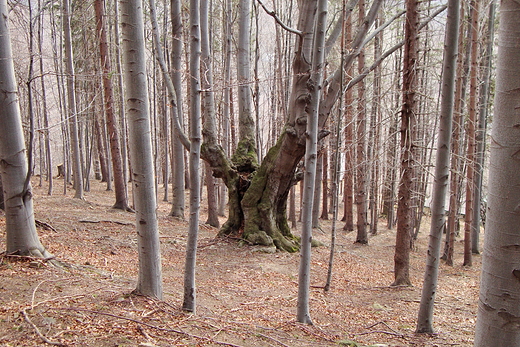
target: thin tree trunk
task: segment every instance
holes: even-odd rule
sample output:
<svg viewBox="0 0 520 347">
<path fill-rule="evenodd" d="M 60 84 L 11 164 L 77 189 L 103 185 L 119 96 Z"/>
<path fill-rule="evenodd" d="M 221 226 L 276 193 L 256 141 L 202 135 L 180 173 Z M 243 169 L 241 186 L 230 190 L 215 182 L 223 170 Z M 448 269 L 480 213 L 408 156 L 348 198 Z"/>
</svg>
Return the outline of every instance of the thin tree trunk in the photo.
<svg viewBox="0 0 520 347">
<path fill-rule="evenodd" d="M 80 150 L 78 124 L 76 106 L 75 82 L 71 33 L 70 16 L 71 18 L 70 4 L 70 0 L 63 0 L 63 9 L 64 46 L 66 58 L 67 95 L 68 97 L 68 112 L 70 131 L 71 135 L 73 162 L 72 168 L 75 192 L 74 198 L 83 199 L 83 180 Z"/>
<path fill-rule="evenodd" d="M 310 100 L 309 109 L 307 115 L 307 133 L 305 159 L 306 170 L 304 176 L 304 185 L 305 187 L 303 196 L 301 244 L 298 289 L 297 316 L 297 321 L 303 323 L 312 324 L 309 308 L 310 268 L 311 252 L 312 230 L 312 211 L 316 170 L 318 131 L 318 125 L 319 111 L 322 87 L 324 63 L 324 56 L 325 34 L 327 22 L 327 0 L 317 0 L 317 13 L 312 60 L 311 75 L 308 84 Z"/>
<path fill-rule="evenodd" d="M 215 108 L 213 86 L 213 74 L 210 43 L 210 31 L 208 19 L 208 0 L 201 0 L 201 6 L 200 10 L 201 24 L 201 66 L 202 74 L 201 86 L 204 91 L 202 95 L 202 101 L 204 106 L 202 110 L 203 114 L 202 116 L 205 124 L 204 127 L 209 126 L 212 132 L 216 132 L 215 115 Z M 218 217 L 215 178 L 213 177 L 210 165 L 206 162 L 206 179 L 205 179 L 207 191 L 208 215 L 207 224 L 218 228 L 220 225 Z M 211 125 L 207 123 L 213 123 Z"/>
<path fill-rule="evenodd" d="M 473 210 L 473 215 L 471 231 L 472 253 L 479 254 L 479 245 L 480 227 L 482 219 L 481 213 L 482 209 L 482 184 L 484 173 L 484 169 L 486 138 L 487 120 L 489 105 L 489 89 L 491 69 L 491 60 L 493 52 L 494 31 L 495 19 L 495 4 L 493 1 L 489 6 L 488 24 L 485 53 L 481 63 L 481 68 L 483 79 L 480 89 L 479 104 L 479 113 L 478 126 L 475 139 L 476 143 L 475 176 Z"/>
<path fill-rule="evenodd" d="M 143 8 L 141 0 L 121 0 L 121 10 L 122 37 L 123 47 L 123 66 L 126 90 L 126 112 L 128 116 L 129 137 L 132 168 L 133 193 L 135 202 L 137 237 L 139 256 L 139 269 L 137 286 L 134 292 L 151 297 L 162 298 L 162 274 L 158 225 L 156 213 L 157 204 L 154 183 L 151 132 L 149 113 L 149 102 L 146 76 Z"/>
<path fill-rule="evenodd" d="M 48 189 L 47 194 L 52 195 L 53 190 L 52 159 L 50 141 L 49 116 L 48 115 L 47 100 L 46 85 L 45 85 L 43 56 L 42 52 L 43 40 L 43 13 L 41 9 L 41 0 L 38 3 L 38 10 L 40 13 L 38 21 L 39 21 L 38 32 L 38 50 L 40 57 L 39 61 L 39 65 L 41 77 L 40 79 L 41 83 L 42 103 L 43 123 L 43 127 L 45 152 L 46 174 L 48 182 Z"/>
<path fill-rule="evenodd" d="M 472 266 L 471 235 L 471 228 L 473 215 L 474 185 L 475 157 L 475 150 L 476 146 L 475 139 L 476 115 L 477 109 L 478 69 L 478 32 L 479 0 L 473 0 L 470 5 L 472 9 L 471 22 L 472 31 L 471 62 L 470 85 L 469 105 L 468 106 L 469 114 L 467 130 L 468 141 L 467 150 L 466 195 L 465 216 L 464 239 L 464 266 Z"/>
<path fill-rule="evenodd" d="M 518 18 L 520 7 L 519 1 L 503 0 L 500 4 L 500 13 L 496 83 L 496 90 L 490 159 L 488 204 L 479 300 L 474 346 L 478 347 L 493 346 L 520 346 L 520 330 L 518 326 L 518 317 L 520 317 L 520 300 L 518 288 L 520 277 L 520 253 L 519 249 L 520 231 L 520 218 L 518 200 L 520 193 L 520 163 L 519 159 L 520 137 L 520 129 L 518 125 L 518 100 L 520 100 L 520 70 L 517 65 L 520 60 L 520 47 L 517 42 L 520 32 L 520 22 Z"/>
<path fill-rule="evenodd" d="M 439 134 L 437 142 L 437 151 L 431 210 L 432 215 L 427 260 L 416 332 L 421 333 L 433 333 L 433 309 L 437 285 L 442 234 L 445 228 L 445 203 L 449 180 L 450 150 L 450 143 L 452 132 L 452 123 L 454 102 L 455 82 L 458 49 L 459 19 L 459 0 L 449 0 L 446 28 L 445 47 L 443 68 L 442 95 Z"/>
<path fill-rule="evenodd" d="M 358 86 L 357 113 L 356 118 L 357 135 L 356 142 L 356 168 L 355 172 L 356 178 L 356 186 L 355 199 L 357 219 L 356 226 L 357 230 L 357 234 L 355 243 L 368 244 L 367 221 L 367 173 L 366 136 L 366 101 L 365 92 L 366 90 L 364 81 L 359 81 Z M 359 12 L 358 25 L 362 25 L 365 18 L 365 4 L 364 0 L 359 0 Z M 363 72 L 365 65 L 365 55 L 364 50 L 361 50 L 358 56 L 358 72 Z"/>
<path fill-rule="evenodd" d="M 414 135 L 416 123 L 416 101 L 415 97 L 417 84 L 416 77 L 418 13 L 416 0 L 406 0 L 405 38 L 403 72 L 403 104 L 401 112 L 401 179 L 399 184 L 396 243 L 394 261 L 394 281 L 392 285 L 411 285 L 409 270 L 410 263 L 409 262 L 411 235 L 413 230 L 413 221 L 411 213 L 411 198 L 414 175 Z"/>
<path fill-rule="evenodd" d="M 197 0 L 190 0 L 190 37 L 191 35 L 189 72 L 190 90 L 190 154 L 189 161 L 190 183 L 190 213 L 188 239 L 186 247 L 186 257 L 184 279 L 184 297 L 182 309 L 189 312 L 195 312 L 196 308 L 196 286 L 195 281 L 198 228 L 200 209 L 200 162 L 201 140 L 201 127 L 200 123 L 201 111 L 201 95 L 200 72 L 201 40 L 200 15 L 200 7 L 201 1 Z"/>
<path fill-rule="evenodd" d="M 114 103 L 113 86 L 111 77 L 112 71 L 108 49 L 107 33 L 105 13 L 105 0 L 95 0 L 94 3 L 97 25 L 97 32 L 99 41 L 99 45 L 102 73 L 102 77 L 104 93 L 105 116 L 106 116 L 110 147 L 116 200 L 113 208 L 125 210 L 131 210 L 128 204 L 128 200 L 125 181 L 123 173 L 123 167 L 120 147 L 119 134 L 115 112 Z"/>
<path fill-rule="evenodd" d="M 182 34 L 181 0 L 171 0 L 171 9 L 172 31 L 173 38 L 172 47 L 172 71 L 171 75 L 173 84 L 175 89 L 177 103 L 176 110 L 172 109 L 172 131 L 174 131 L 173 125 L 175 121 L 173 118 L 177 116 L 179 120 L 179 127 L 183 127 L 182 90 L 182 76 L 181 72 L 182 64 L 182 49 L 183 45 Z M 185 200 L 184 188 L 185 188 L 185 172 L 184 150 L 177 132 L 172 133 L 173 151 L 174 160 L 172 162 L 173 167 L 172 172 L 172 191 L 173 195 L 172 202 L 172 208 L 169 214 L 174 217 L 184 218 Z"/>
</svg>

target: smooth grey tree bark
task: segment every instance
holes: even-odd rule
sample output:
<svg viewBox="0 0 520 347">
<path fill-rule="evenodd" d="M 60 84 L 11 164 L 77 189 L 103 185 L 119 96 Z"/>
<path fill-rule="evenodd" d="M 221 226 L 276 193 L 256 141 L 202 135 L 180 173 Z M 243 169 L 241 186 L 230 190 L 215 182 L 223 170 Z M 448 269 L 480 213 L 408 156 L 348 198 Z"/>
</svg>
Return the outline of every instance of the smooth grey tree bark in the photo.
<svg viewBox="0 0 520 347">
<path fill-rule="evenodd" d="M 200 14 L 201 26 L 201 86 L 204 91 L 201 96 L 204 106 L 202 110 L 203 112 L 202 116 L 204 121 L 203 127 L 214 134 L 217 134 L 217 129 L 215 111 L 215 101 L 213 80 L 212 55 L 210 41 L 210 32 L 208 15 L 209 9 L 208 0 L 201 0 Z M 208 217 L 206 223 L 214 227 L 219 227 L 220 225 L 218 217 L 215 178 L 212 174 L 211 168 L 209 164 L 205 166 L 206 170 L 206 177 L 205 179 L 207 191 Z"/>
<path fill-rule="evenodd" d="M 80 151 L 77 114 L 76 105 L 75 85 L 74 62 L 72 46 L 71 30 L 70 19 L 71 15 L 70 4 L 70 0 L 64 0 L 63 3 L 62 13 L 63 17 L 64 47 L 66 63 L 65 69 L 67 85 L 67 113 L 69 118 L 68 122 L 70 127 L 70 131 L 73 162 L 72 168 L 75 193 L 74 198 L 83 199 L 83 178 Z"/>
<path fill-rule="evenodd" d="M 172 42 L 171 65 L 171 78 L 175 90 L 177 105 L 172 111 L 172 124 L 175 124 L 175 117 L 178 119 L 179 127 L 182 128 L 184 124 L 183 118 L 182 79 L 182 60 L 183 48 L 182 27 L 181 0 L 171 0 L 170 6 L 171 10 L 172 32 L 173 38 Z M 172 191 L 173 195 L 170 215 L 175 217 L 184 218 L 185 202 L 185 172 L 184 149 L 180 139 L 181 136 L 176 128 L 172 125 L 173 158 L 172 163 L 173 167 L 172 172 Z"/>
<path fill-rule="evenodd" d="M 188 238 L 186 248 L 186 255 L 184 279 L 184 297 L 182 309 L 189 312 L 195 312 L 196 308 L 196 286 L 195 281 L 196 263 L 197 243 L 199 223 L 200 207 L 200 162 L 201 140 L 201 126 L 200 122 L 201 112 L 201 95 L 200 72 L 201 44 L 200 11 L 200 0 L 190 0 L 190 60 L 189 64 L 190 88 L 190 149 L 189 162 L 190 184 L 190 212 Z"/>
<path fill-rule="evenodd" d="M 519 289 L 520 273 L 520 207 L 519 203 L 520 191 L 520 129 L 519 125 L 520 71 L 517 66 L 520 59 L 520 23 L 518 19 L 520 14 L 520 2 L 513 0 L 502 0 L 500 6 L 500 19 L 498 33 L 498 53 L 496 67 L 496 84 L 494 116 L 491 137 L 488 205 L 478 309 L 474 346 L 479 347 L 493 346 L 502 347 L 520 345 L 519 319 L 520 315 L 520 293 Z"/>
<path fill-rule="evenodd" d="M 300 255 L 297 310 L 297 321 L 303 323 L 312 324 L 309 308 L 310 268 L 312 233 L 312 212 L 314 196 L 314 190 L 316 170 L 318 133 L 318 122 L 320 105 L 320 101 L 322 96 L 323 80 L 325 37 L 327 22 L 328 0 L 317 0 L 317 14 L 315 28 L 314 41 L 312 54 L 311 75 L 307 85 L 310 101 L 307 116 L 307 132 L 305 158 L 304 189 L 303 195 L 301 244 Z"/>
<path fill-rule="evenodd" d="M 139 269 L 137 286 L 134 292 L 143 295 L 162 299 L 162 274 L 158 225 L 156 211 L 157 206 L 154 185 L 154 171 L 153 164 L 148 91 L 146 70 L 143 11 L 142 0 L 122 0 L 120 4 L 122 29 L 124 82 L 126 87 L 125 106 L 128 119 L 130 154 L 132 166 L 132 179 L 135 204 L 137 236 L 139 257 Z"/>
<path fill-rule="evenodd" d="M 460 0 L 449 0 L 445 34 L 442 89 L 439 128 L 439 134 L 437 142 L 437 150 L 431 208 L 432 214 L 426 267 L 419 310 L 416 332 L 421 333 L 433 333 L 433 309 L 437 285 L 442 235 L 445 228 L 445 222 L 446 194 L 448 190 L 450 162 L 450 152 L 455 86 L 456 64 L 458 52 L 459 17 Z"/>
<path fill-rule="evenodd" d="M 482 220 L 481 212 L 482 198 L 482 187 L 484 172 L 487 120 L 489 112 L 490 84 L 492 59 L 494 40 L 495 12 L 496 5 L 493 1 L 489 6 L 488 23 L 486 42 L 486 51 L 481 63 L 482 81 L 479 96 L 479 117 L 476 132 L 476 150 L 474 186 L 473 215 L 471 227 L 471 233 L 472 253 L 479 254 L 480 227 Z"/>
<path fill-rule="evenodd" d="M 1 0 L 0 5 L 0 119 L 1 124 L 0 129 L 0 176 L 1 182 L 0 187 L 4 193 L 6 224 L 6 253 L 27 256 L 47 258 L 53 257 L 41 243 L 37 234 L 34 217 L 32 193 L 20 112 L 17 86 L 15 75 L 10 36 L 8 25 L 8 8 L 6 0 Z"/>
</svg>

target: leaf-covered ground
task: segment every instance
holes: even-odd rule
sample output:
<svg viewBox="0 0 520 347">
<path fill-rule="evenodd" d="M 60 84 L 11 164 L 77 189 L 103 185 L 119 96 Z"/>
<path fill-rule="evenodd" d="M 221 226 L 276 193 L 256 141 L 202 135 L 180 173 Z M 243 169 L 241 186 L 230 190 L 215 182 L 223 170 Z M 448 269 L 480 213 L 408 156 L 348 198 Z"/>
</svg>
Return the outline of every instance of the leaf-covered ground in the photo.
<svg viewBox="0 0 520 347">
<path fill-rule="evenodd" d="M 168 217 L 169 203 L 161 201 L 158 212 L 161 238 L 164 291 L 164 301 L 158 301 L 133 295 L 138 265 L 133 214 L 112 209 L 113 192 L 107 192 L 101 183 L 92 182 L 92 191 L 85 194 L 85 202 L 62 195 L 59 186 L 53 196 L 46 196 L 46 187 L 35 189 L 35 216 L 42 223 L 38 229 L 42 243 L 66 266 L 59 269 L 43 261 L 8 257 L 3 254 L 0 259 L 0 346 L 39 346 L 50 345 L 77 346 L 421 346 L 472 346 L 478 295 L 480 256 L 474 256 L 474 267 L 462 268 L 462 244 L 457 242 L 455 267 L 441 266 L 435 311 L 435 335 L 414 334 L 419 303 L 429 228 L 427 216 L 411 257 L 411 272 L 413 287 L 392 287 L 395 231 L 386 229 L 384 220 L 380 221 L 379 234 L 371 237 L 368 245 L 354 245 L 355 234 L 338 231 L 332 286 L 328 293 L 322 289 L 326 279 L 329 255 L 330 221 L 321 221 L 321 228 L 313 235 L 326 245 L 313 249 L 310 306 L 314 326 L 300 324 L 295 321 L 299 254 L 272 253 L 231 240 L 215 239 L 217 230 L 204 224 L 201 218 L 197 264 L 197 313 L 192 315 L 182 312 L 184 254 L 188 222 Z M 0 249 L 5 250 L 5 217 L 0 214 Z"/>
</svg>

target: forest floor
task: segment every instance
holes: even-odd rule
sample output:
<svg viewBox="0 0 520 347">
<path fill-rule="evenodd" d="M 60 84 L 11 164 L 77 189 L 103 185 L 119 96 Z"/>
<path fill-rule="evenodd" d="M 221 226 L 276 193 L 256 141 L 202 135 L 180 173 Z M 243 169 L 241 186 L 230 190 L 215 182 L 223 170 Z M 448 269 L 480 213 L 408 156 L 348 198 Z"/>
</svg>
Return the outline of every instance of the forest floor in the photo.
<svg viewBox="0 0 520 347">
<path fill-rule="evenodd" d="M 79 346 L 245 346 L 472 346 L 477 308 L 481 256 L 474 256 L 473 267 L 461 267 L 463 244 L 457 240 L 455 267 L 441 266 L 435 309 L 435 326 L 437 334 L 414 334 L 421 292 L 430 220 L 425 216 L 416 248 L 411 254 L 411 276 L 413 287 L 392 287 L 395 230 L 386 230 L 384 220 L 380 221 L 378 234 L 370 237 L 369 245 L 354 244 L 355 233 L 338 232 L 331 290 L 324 293 L 328 265 L 331 221 L 321 221 L 321 230 L 314 230 L 314 237 L 326 245 L 312 249 L 312 264 L 310 310 L 314 325 L 305 325 L 295 322 L 299 255 L 281 252 L 267 253 L 260 248 L 238 244 L 236 240 L 216 239 L 217 229 L 205 225 L 205 210 L 201 215 L 197 267 L 197 314 L 184 313 L 181 309 L 183 294 L 183 274 L 188 221 L 168 217 L 170 203 L 160 201 L 158 211 L 162 257 L 164 300 L 159 301 L 130 294 L 136 285 L 138 266 L 134 214 L 111 209 L 115 197 L 100 182 L 92 182 L 92 191 L 85 193 L 85 200 L 72 199 L 73 192 L 62 195 L 62 181 L 57 181 L 54 196 L 46 196 L 46 188 L 35 187 L 35 216 L 38 221 L 46 223 L 38 228 L 41 241 L 58 260 L 67 266 L 60 268 L 39 260 L 17 260 L 3 255 L 0 259 L 0 346 L 43 346 L 48 345 Z M 5 249 L 5 217 L 0 215 L 0 249 Z M 340 230 L 344 223 L 338 222 Z"/>
</svg>

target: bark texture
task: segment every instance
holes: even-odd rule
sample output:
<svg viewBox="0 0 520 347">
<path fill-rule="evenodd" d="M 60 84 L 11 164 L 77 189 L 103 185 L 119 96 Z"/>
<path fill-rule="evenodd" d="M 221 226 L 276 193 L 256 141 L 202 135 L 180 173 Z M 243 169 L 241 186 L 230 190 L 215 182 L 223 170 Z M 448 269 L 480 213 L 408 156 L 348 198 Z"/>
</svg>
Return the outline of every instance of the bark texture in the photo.
<svg viewBox="0 0 520 347">
<path fill-rule="evenodd" d="M 126 89 L 126 96 L 125 106 L 128 117 L 130 152 L 132 167 L 132 179 L 135 205 L 137 237 L 139 257 L 139 267 L 137 287 L 134 292 L 147 296 L 162 299 L 162 274 L 158 225 L 156 213 L 157 204 L 155 191 L 150 122 L 146 73 L 143 10 L 142 0 L 126 0 L 120 2 L 123 45 L 123 66 Z"/>
<path fill-rule="evenodd" d="M 494 346 L 520 346 L 520 227 L 520 174 L 520 129 L 518 125 L 520 116 L 519 102 L 520 98 L 520 70 L 517 65 L 520 60 L 520 46 L 518 38 L 520 37 L 520 2 L 512 0 L 502 0 L 500 7 L 501 18 L 499 25 L 499 31 L 495 105 L 491 144 L 487 219 L 482 266 L 482 272 L 476 330 L 474 343 L 475 347 Z"/>
<path fill-rule="evenodd" d="M 2 125 L 0 129 L 0 176 L 1 180 L 0 187 L 4 189 L 2 199 L 5 203 L 6 229 L 6 253 L 27 256 L 47 258 L 51 257 L 39 240 L 35 225 L 32 194 L 28 169 L 21 117 L 19 106 L 17 84 L 15 80 L 15 76 L 10 37 L 8 26 L 8 10 L 7 1 L 1 0 L 0 4 L 0 108 L 1 112 L 0 116 Z"/>
</svg>

